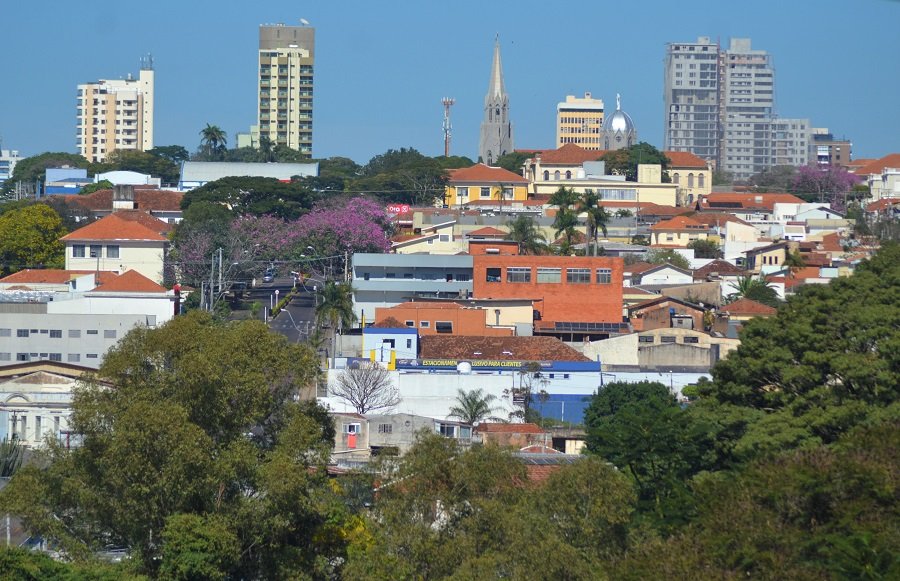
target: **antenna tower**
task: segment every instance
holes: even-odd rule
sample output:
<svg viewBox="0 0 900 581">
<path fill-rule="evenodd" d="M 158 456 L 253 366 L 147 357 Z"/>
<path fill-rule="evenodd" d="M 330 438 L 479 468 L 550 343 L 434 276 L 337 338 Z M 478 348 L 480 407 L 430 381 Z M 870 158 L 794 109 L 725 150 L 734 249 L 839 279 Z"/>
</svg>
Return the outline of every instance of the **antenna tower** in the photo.
<svg viewBox="0 0 900 581">
<path fill-rule="evenodd" d="M 444 107 L 443 127 L 444 141 L 444 156 L 449 158 L 452 132 L 452 127 L 450 119 L 451 108 L 455 103 L 455 99 L 453 98 L 446 97 L 441 100 Z"/>
</svg>

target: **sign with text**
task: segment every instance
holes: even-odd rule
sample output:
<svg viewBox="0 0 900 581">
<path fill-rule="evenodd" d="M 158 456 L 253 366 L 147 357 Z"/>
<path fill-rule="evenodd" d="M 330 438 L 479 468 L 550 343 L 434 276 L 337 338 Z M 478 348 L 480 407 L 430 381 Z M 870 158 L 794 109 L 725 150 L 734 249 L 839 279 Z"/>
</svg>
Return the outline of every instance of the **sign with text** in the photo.
<svg viewBox="0 0 900 581">
<path fill-rule="evenodd" d="M 410 211 L 410 204 L 390 204 L 387 206 L 387 210 L 389 213 L 398 214 L 406 213 Z"/>
</svg>

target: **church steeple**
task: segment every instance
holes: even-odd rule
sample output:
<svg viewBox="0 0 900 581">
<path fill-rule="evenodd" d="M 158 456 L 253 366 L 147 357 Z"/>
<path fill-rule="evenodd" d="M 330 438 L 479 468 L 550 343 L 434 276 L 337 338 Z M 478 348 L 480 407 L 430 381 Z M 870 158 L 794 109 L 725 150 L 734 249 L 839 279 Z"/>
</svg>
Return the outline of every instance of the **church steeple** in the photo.
<svg viewBox="0 0 900 581">
<path fill-rule="evenodd" d="M 513 151 L 513 143 L 512 126 L 509 120 L 509 107 L 508 96 L 505 90 L 501 63 L 499 35 L 495 41 L 489 86 L 485 99 L 484 118 L 481 125 L 481 132 L 479 144 L 479 157 L 482 162 L 493 166 L 499 157 Z"/>
</svg>

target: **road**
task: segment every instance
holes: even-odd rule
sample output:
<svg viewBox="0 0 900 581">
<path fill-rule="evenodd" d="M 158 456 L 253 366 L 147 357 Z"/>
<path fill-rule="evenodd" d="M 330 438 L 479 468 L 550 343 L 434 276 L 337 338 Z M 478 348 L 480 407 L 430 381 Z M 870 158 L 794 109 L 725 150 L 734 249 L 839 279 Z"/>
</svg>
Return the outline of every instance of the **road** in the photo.
<svg viewBox="0 0 900 581">
<path fill-rule="evenodd" d="M 269 324 L 271 330 L 283 335 L 291 342 L 299 342 L 305 339 L 314 329 L 315 294 L 301 291 L 290 302 Z M 285 286 L 281 278 L 272 283 L 258 287 L 253 292 L 259 292 L 261 297 L 256 300 L 269 299 L 262 302 L 267 306 L 271 301 L 271 296 L 277 288 L 282 295 L 291 289 L 292 281 L 288 278 Z"/>
</svg>

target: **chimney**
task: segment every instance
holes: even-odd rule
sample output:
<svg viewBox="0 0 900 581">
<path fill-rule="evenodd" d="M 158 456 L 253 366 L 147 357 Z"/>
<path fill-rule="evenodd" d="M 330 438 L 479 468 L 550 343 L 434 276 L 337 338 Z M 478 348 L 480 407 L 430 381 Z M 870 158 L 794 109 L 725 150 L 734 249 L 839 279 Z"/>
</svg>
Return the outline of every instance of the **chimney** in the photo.
<svg viewBox="0 0 900 581">
<path fill-rule="evenodd" d="M 134 186 L 129 184 L 122 184 L 113 186 L 113 196 L 112 200 L 113 210 L 119 210 L 126 209 L 128 210 L 135 209 L 136 205 L 134 199 Z"/>
</svg>

